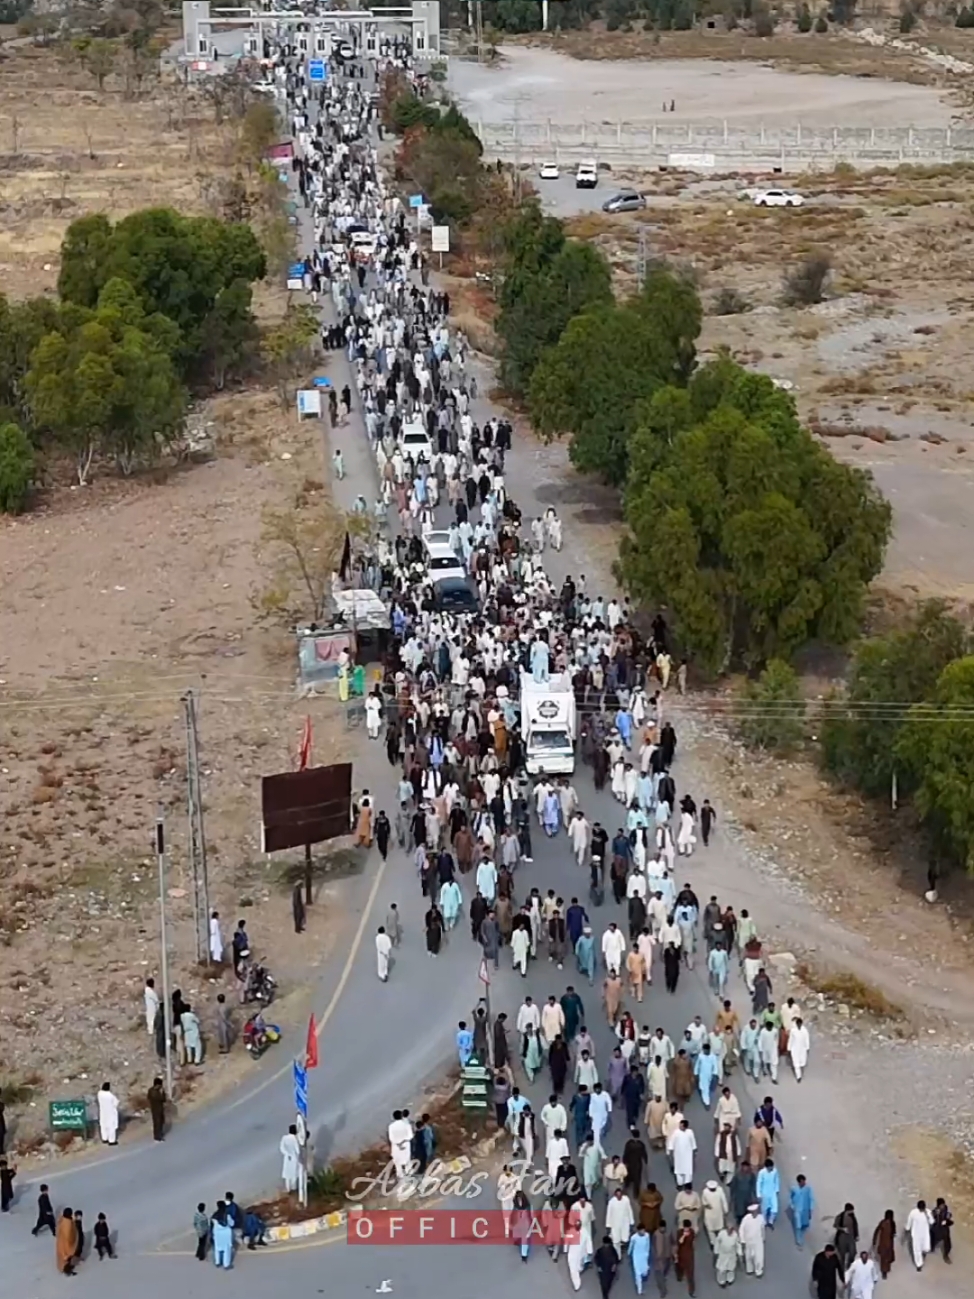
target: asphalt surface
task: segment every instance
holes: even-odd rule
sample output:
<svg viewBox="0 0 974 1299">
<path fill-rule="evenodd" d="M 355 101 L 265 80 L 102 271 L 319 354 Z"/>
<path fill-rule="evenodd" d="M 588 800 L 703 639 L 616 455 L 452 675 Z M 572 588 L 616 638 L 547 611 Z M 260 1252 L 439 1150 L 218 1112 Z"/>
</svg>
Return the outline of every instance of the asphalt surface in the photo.
<svg viewBox="0 0 974 1299">
<path fill-rule="evenodd" d="M 241 1202 L 273 1189 L 280 1172 L 279 1139 L 294 1118 L 290 1058 L 301 1051 L 304 1035 L 293 1035 L 255 1067 L 253 1081 L 181 1121 L 160 1146 L 141 1139 L 91 1161 L 67 1162 L 21 1180 L 14 1211 L 0 1222 L 3 1294 L 33 1299 L 71 1291 L 107 1299 L 137 1293 L 151 1299 L 190 1284 L 195 1299 L 226 1293 L 228 1278 L 192 1257 L 191 1221 L 197 1200 L 212 1205 L 229 1188 Z M 322 1025 L 319 1069 L 310 1075 L 311 1122 L 318 1164 L 383 1136 L 392 1108 L 414 1098 L 421 1084 L 451 1063 L 458 1020 L 469 1016 L 480 995 L 479 954 L 464 916 L 437 959 L 427 955 L 421 921 L 425 906 L 411 862 L 394 847 L 384 869 L 375 852 L 364 875 L 347 882 L 349 942 L 322 971 L 314 1004 Z M 527 1284 L 542 1297 L 571 1294 L 564 1262 L 555 1267 L 539 1248 L 525 1267 L 510 1247 L 351 1247 L 334 1238 L 320 1238 L 238 1256 L 231 1284 L 239 1299 L 266 1294 L 272 1285 L 293 1296 L 374 1292 L 388 1280 L 394 1294 L 424 1299 L 434 1289 L 462 1299 Z M 92 1259 L 70 1283 L 55 1271 L 53 1239 L 31 1237 L 37 1183 L 49 1181 L 56 1213 L 66 1205 L 84 1208 L 88 1228 L 103 1210 L 117 1235 L 120 1256 L 115 1262 Z M 525 981 L 511 971 L 507 953 L 491 988 L 492 1011 L 507 1010 L 511 1024 L 526 991 L 539 1003 L 573 983 L 582 995 L 603 1074 L 614 1040 L 599 1004 L 599 988 L 589 989 L 570 961 L 561 972 L 545 960 L 533 963 Z M 661 1024 L 675 1042 L 697 1012 L 710 1021 L 718 1005 L 705 986 L 705 971 L 683 972 L 675 997 L 664 993 L 660 967 L 636 1023 Z M 787 1297 L 805 1293 L 811 1254 L 820 1242 L 814 1231 L 799 1254 L 784 1217 L 768 1242 L 768 1266 L 762 1282 L 738 1276 L 737 1291 Z M 520 866 L 515 883 L 520 898 L 533 886 L 586 900 L 588 872 L 577 869 L 564 834 L 550 841 L 534 827 L 534 864 Z M 378 490 L 374 459 L 358 410 L 346 426 L 326 438 L 325 454 L 340 444 L 348 476 L 334 487 L 337 500 L 348 508 L 360 492 L 371 502 Z M 516 442 L 507 462 L 508 488 L 529 519 L 549 501 L 543 456 L 534 445 Z M 355 787 L 369 786 L 379 807 L 394 805 L 395 776 L 380 743 L 371 743 L 357 734 Z M 373 937 L 390 901 L 398 902 L 406 932 L 388 985 L 376 978 Z M 702 901 L 720 889 L 720 834 L 707 850 L 678 868 L 677 885 L 689 879 Z M 596 794 L 586 770 L 574 778 L 586 814 L 612 833 L 623 818 L 609 793 Z M 711 1173 L 712 1120 L 696 1097 L 686 1112 L 698 1138 L 698 1189 Z M 545 557 L 553 581 L 593 569 L 576 537 L 567 532 L 563 551 Z M 649 1173 L 666 1196 L 664 1214 L 671 1223 L 675 1189 L 663 1156 L 653 1155 Z M 597 941 L 611 918 L 625 930 L 625 907 L 618 907 L 609 901 L 592 916 Z M 698 1296 L 718 1292 L 703 1243 L 697 1250 Z M 329 356 L 326 370 L 340 390 L 350 374 L 342 353 Z M 796 1084 L 785 1066 L 777 1098 L 786 1120 Z M 739 1070 L 733 1081 L 746 1121 L 760 1096 L 741 1086 Z M 616 1115 L 606 1146 L 609 1154 L 625 1144 L 624 1116 Z M 781 1169 L 783 1194 L 800 1167 L 785 1147 Z M 545 1072 L 528 1092 L 538 1113 L 548 1095 Z M 741 1014 L 748 1008 L 742 984 L 734 975 L 730 991 Z M 493 411 L 483 399 L 472 403 L 479 424 Z M 627 1268 L 615 1292 L 634 1292 Z M 582 1289 L 593 1294 L 596 1282 L 588 1272 Z M 473 896 L 471 882 L 464 880 L 465 903 Z M 681 795 L 679 749 L 674 774 Z M 492 1182 L 484 1199 L 495 1208 Z"/>
</svg>

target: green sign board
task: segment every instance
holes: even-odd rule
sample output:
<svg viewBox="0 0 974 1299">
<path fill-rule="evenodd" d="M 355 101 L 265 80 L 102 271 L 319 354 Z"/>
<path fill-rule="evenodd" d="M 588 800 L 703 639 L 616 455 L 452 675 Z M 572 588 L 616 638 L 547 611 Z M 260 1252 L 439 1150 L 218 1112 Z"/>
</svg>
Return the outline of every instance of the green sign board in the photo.
<svg viewBox="0 0 974 1299">
<path fill-rule="evenodd" d="M 49 1105 L 49 1122 L 51 1129 L 57 1131 L 72 1130 L 85 1132 L 88 1126 L 87 1105 L 83 1099 L 53 1101 Z"/>
<path fill-rule="evenodd" d="M 481 1065 L 477 1056 L 472 1054 L 467 1064 L 461 1070 L 461 1107 L 472 1109 L 488 1109 L 488 1085 L 491 1075 L 489 1070 Z"/>
</svg>

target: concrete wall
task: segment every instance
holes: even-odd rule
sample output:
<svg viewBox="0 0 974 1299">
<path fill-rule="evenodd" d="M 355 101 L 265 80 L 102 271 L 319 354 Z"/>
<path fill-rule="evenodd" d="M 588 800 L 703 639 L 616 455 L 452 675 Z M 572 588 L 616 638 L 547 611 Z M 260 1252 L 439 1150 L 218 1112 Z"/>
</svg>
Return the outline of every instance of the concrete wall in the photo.
<svg viewBox="0 0 974 1299">
<path fill-rule="evenodd" d="M 842 160 L 862 168 L 895 165 L 903 161 L 927 165 L 974 160 L 974 127 L 928 128 L 832 127 L 717 121 L 682 124 L 663 119 L 656 121 L 610 122 L 566 125 L 547 121 L 520 120 L 501 123 L 473 122 L 488 157 L 511 162 L 536 163 L 546 159 L 570 163 L 587 156 L 616 167 L 672 165 L 671 154 L 710 156 L 717 171 L 779 168 L 786 171 L 829 169 Z"/>
</svg>

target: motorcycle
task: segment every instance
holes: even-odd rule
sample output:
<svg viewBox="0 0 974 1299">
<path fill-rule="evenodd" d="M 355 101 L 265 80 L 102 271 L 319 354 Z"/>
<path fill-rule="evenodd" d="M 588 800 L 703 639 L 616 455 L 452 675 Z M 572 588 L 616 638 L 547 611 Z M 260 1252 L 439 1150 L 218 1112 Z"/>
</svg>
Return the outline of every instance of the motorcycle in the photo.
<svg viewBox="0 0 974 1299">
<path fill-rule="evenodd" d="M 248 967 L 245 978 L 242 995 L 242 1002 L 247 1003 L 256 1002 L 268 1007 L 272 1002 L 276 994 L 276 982 L 266 967 L 258 962 Z"/>
<path fill-rule="evenodd" d="M 264 1023 L 262 1013 L 258 1012 L 246 1021 L 243 1030 L 243 1042 L 246 1050 L 255 1060 L 260 1058 L 269 1046 L 280 1041 L 281 1033 L 279 1026 Z"/>
</svg>

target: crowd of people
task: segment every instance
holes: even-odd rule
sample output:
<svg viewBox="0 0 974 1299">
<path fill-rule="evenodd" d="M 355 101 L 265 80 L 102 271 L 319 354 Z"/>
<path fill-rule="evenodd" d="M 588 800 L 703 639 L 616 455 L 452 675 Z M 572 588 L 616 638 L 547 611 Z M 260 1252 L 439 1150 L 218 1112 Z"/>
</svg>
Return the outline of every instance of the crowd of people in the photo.
<svg viewBox="0 0 974 1299">
<path fill-rule="evenodd" d="M 799 1248 L 812 1224 L 815 1199 L 805 1174 L 784 1190 L 776 1155 L 784 1123 L 773 1093 L 750 1111 L 733 1090 L 739 1081 L 777 1088 L 782 1059 L 800 1084 L 810 1056 L 810 1030 L 793 995 L 778 1002 L 755 920 L 712 895 L 705 903 L 675 872 L 715 832 L 716 812 L 674 784 L 677 734 L 664 709 L 669 686 L 686 689 L 687 663 L 674 657 L 664 616 L 642 635 L 626 602 L 593 594 L 582 575 L 552 581 L 544 552 L 562 549 L 562 526 L 555 513 L 525 518 L 504 472 L 511 425 L 493 418 L 476 424 L 467 340 L 448 325 L 449 297 L 431 289 L 406 211 L 384 188 L 369 139 L 367 96 L 355 83 L 322 91 L 322 103 L 342 110 L 317 128 L 309 168 L 319 178 L 312 272 L 329 285 L 340 327 L 328 330 L 327 342 L 345 347 L 377 469 L 376 540 L 357 556 L 357 578 L 390 599 L 392 635 L 381 678 L 366 701 L 368 735 L 383 744 L 398 784 L 392 818 L 366 791 L 359 804 L 357 838 L 387 856 L 394 842 L 411 859 L 424 900 L 426 950 L 436 959 L 465 914 L 471 939 L 496 969 L 505 951 L 524 978 L 534 962 L 575 966 L 582 988 L 600 982 L 601 1006 L 616 1043 L 601 1060 L 575 985 L 537 1005 L 526 995 L 511 1029 L 503 1012 L 490 1024 L 482 1008 L 456 1030 L 460 1064 L 489 1063 L 497 1123 L 510 1134 L 514 1157 L 499 1177 L 498 1197 L 525 1260 L 530 1253 L 534 1209 L 560 1215 L 564 1235 L 547 1243 L 554 1258 L 563 1248 L 573 1288 L 592 1264 L 605 1297 L 626 1258 L 639 1294 L 651 1275 L 664 1296 L 670 1271 L 694 1293 L 699 1248 L 705 1248 L 720 1286 L 764 1273 L 766 1236 L 786 1210 Z M 523 678 L 541 686 L 555 676 L 570 680 L 581 725 L 577 748 L 597 792 L 607 787 L 620 806 L 615 828 L 588 818 L 574 773 L 528 776 L 518 701 Z M 887 1213 L 865 1249 L 849 1204 L 811 1267 L 817 1299 L 867 1299 L 894 1260 L 895 1220 Z M 674 1042 L 663 1026 L 652 1030 L 635 1019 L 659 968 L 669 994 L 699 958 L 716 1001 L 713 1019 L 695 1016 Z M 529 883 L 535 833 L 564 842 L 588 887 L 542 890 Z M 388 1130 L 392 1160 L 402 1179 L 425 1169 L 432 1155 L 431 1127 L 397 1109 Z M 422 544 L 432 536 L 446 541 L 474 590 L 472 606 L 456 608 L 442 602 Z M 905 1229 L 919 1260 L 938 1241 L 949 1258 L 949 1209 L 913 1209 Z M 393 905 L 375 937 L 377 976 L 387 982 L 403 932 Z M 361 228 L 375 241 L 369 257 L 332 243 L 337 232 Z M 649 1170 L 663 1157 L 677 1190 L 670 1209 Z M 609 886 L 627 921 L 592 924 Z M 536 1163 L 548 1173 L 543 1205 L 532 1204 L 527 1170 Z M 750 1006 L 742 1017 L 727 989 L 737 967 Z M 528 1093 L 546 1069 L 552 1090 L 537 1114 Z M 624 1139 L 610 1139 L 614 1114 L 624 1114 Z M 703 1125 L 689 1111 L 695 1095 L 706 1113 Z"/>
<path fill-rule="evenodd" d="M 337 476 L 346 473 L 338 435 L 357 406 L 375 459 L 377 492 L 357 504 L 374 522 L 373 539 L 353 557 L 356 579 L 389 599 L 391 634 L 380 682 L 366 701 L 368 735 L 385 746 L 395 792 L 391 817 L 366 790 L 358 802 L 357 839 L 386 857 L 395 843 L 411 862 L 425 902 L 425 947 L 434 960 L 448 941 L 469 942 L 495 970 L 506 957 L 522 978 L 543 967 L 563 986 L 539 1004 L 526 994 L 513 1021 L 480 1008 L 456 1030 L 460 1066 L 477 1060 L 492 1070 L 494 1115 L 512 1145 L 496 1193 L 523 1259 L 530 1257 L 535 1209 L 561 1225 L 545 1243 L 555 1260 L 563 1253 L 574 1290 L 591 1265 L 605 1299 L 625 1261 L 640 1295 L 651 1277 L 663 1297 L 671 1273 L 694 1294 L 701 1256 L 708 1257 L 719 1286 L 764 1273 L 766 1237 L 785 1211 L 800 1249 L 813 1222 L 816 1198 L 801 1173 L 785 1189 L 778 1157 L 785 1124 L 777 1097 L 783 1059 L 800 1085 L 811 1054 L 809 1027 L 794 995 L 778 998 L 755 918 L 714 895 L 700 899 L 689 878 L 694 852 L 712 842 L 718 814 L 676 783 L 678 736 L 666 707 L 671 691 L 685 692 L 688 674 L 662 614 L 642 631 L 627 602 L 590 591 L 584 574 L 553 581 L 544 559 L 563 548 L 563 526 L 554 510 L 525 518 L 505 471 L 513 430 L 504 419 L 474 420 L 476 386 L 465 336 L 449 325 L 450 297 L 431 286 L 411 216 L 384 181 L 373 142 L 376 108 L 368 78 L 337 73 L 313 87 L 296 51 L 275 52 L 275 74 L 295 134 L 295 182 L 314 223 L 305 276 L 314 296 L 332 304 L 321 334 L 323 348 L 344 351 L 355 381 L 329 397 Z M 817 1299 L 867 1299 L 894 1263 L 898 1232 L 892 1210 L 864 1240 L 851 1202 L 835 1218 L 831 1240 L 814 1258 L 810 1279 Z M 570 681 L 579 722 L 578 771 L 529 775 L 518 703 L 523 680 L 542 686 L 556 676 Z M 211 1215 L 200 1202 L 193 1220 L 198 1257 L 230 1268 L 237 1239 L 263 1245 L 266 1227 L 227 1193 Z M 397 1109 L 389 1127 L 390 1154 L 400 1179 L 426 1170 L 437 1148 L 432 1122 Z M 85 1247 L 80 1213 L 65 1208 L 58 1220 L 42 1186 L 37 1227 L 56 1234 L 58 1267 L 70 1276 Z M 916 1267 L 933 1248 L 950 1257 L 950 1208 L 912 1209 L 904 1229 Z M 433 534 L 450 548 L 469 583 L 470 601 L 455 607 L 445 602 L 423 546 Z M 699 962 L 713 998 L 713 1013 L 675 1027 L 667 1000 Z M 536 834 L 564 851 L 566 887 L 543 890 L 530 882 Z M 403 934 L 397 906 L 391 905 L 375 937 L 377 976 L 388 982 Z M 199 1021 L 181 1000 L 173 1006 L 177 1050 L 199 1060 Z M 608 827 L 588 814 L 582 776 L 597 794 L 608 788 L 619 808 Z M 98 1102 L 102 1140 L 116 1141 L 119 1105 L 106 1084 Z M 296 1188 L 300 1154 L 295 1128 L 281 1141 L 285 1187 Z M 160 1032 L 160 1000 L 150 979 L 145 990 L 146 1030 Z M 376 60 L 413 75 L 409 55 L 393 43 Z M 104 1214 L 93 1231 L 99 1257 L 114 1255 Z M 153 1129 L 163 1137 L 165 1096 L 157 1079 Z M 601 1050 L 588 1025 L 603 1015 L 612 1045 Z M 597 922 L 608 893 L 626 918 Z M 540 1201 L 527 1170 L 537 1164 L 548 1176 Z M 244 931 L 232 943 L 235 971 L 249 946 Z M 5 1210 L 14 1170 L 1 1165 Z M 210 947 L 224 947 L 214 912 Z M 757 1106 L 744 1099 L 752 1083 L 761 1089 Z"/>
</svg>

